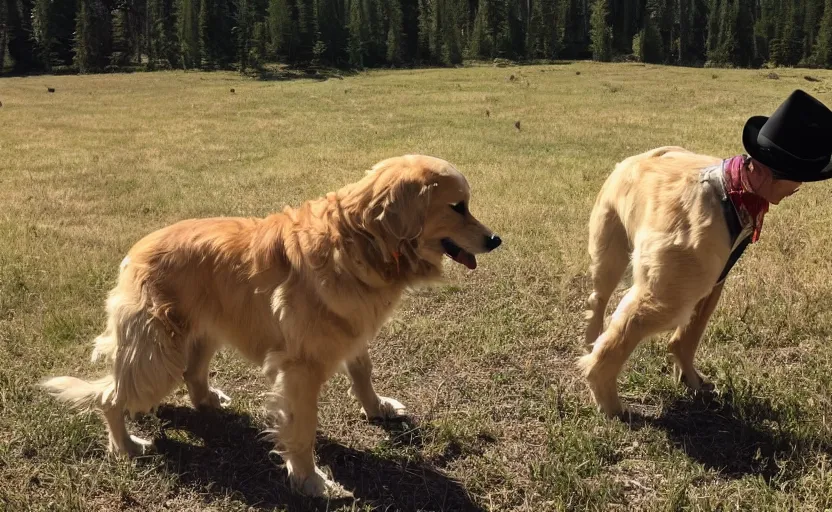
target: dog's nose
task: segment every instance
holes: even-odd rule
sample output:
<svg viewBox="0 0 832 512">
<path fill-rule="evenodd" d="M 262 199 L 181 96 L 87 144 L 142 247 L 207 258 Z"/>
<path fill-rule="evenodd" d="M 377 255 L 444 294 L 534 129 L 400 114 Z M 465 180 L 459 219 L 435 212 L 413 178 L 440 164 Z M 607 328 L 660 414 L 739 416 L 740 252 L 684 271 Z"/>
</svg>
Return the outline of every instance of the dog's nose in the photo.
<svg viewBox="0 0 832 512">
<path fill-rule="evenodd" d="M 500 246 L 502 242 L 501 238 L 495 234 L 485 237 L 485 246 L 488 251 L 492 251 Z"/>
</svg>

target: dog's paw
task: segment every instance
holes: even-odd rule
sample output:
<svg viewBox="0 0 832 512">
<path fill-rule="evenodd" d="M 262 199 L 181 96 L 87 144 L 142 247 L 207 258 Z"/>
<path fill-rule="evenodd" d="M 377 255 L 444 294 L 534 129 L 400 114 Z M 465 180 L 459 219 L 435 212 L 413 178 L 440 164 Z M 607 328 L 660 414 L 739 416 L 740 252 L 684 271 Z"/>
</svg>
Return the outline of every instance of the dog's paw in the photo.
<svg viewBox="0 0 832 512">
<path fill-rule="evenodd" d="M 339 484 L 328 477 L 323 471 L 316 467 L 313 474 L 301 480 L 292 479 L 293 485 L 297 491 L 306 496 L 323 498 L 336 500 L 341 499 L 353 498 L 353 494 Z"/>
<path fill-rule="evenodd" d="M 626 420 L 630 413 L 630 409 L 619 402 L 618 404 L 612 405 L 606 405 L 608 406 L 597 405 L 598 412 L 603 414 L 606 418 L 611 419 L 615 419 Z"/>
<path fill-rule="evenodd" d="M 385 420 L 398 418 L 406 415 L 407 413 L 405 406 L 393 398 L 378 396 L 379 402 L 378 409 L 370 413 L 362 408 L 362 414 L 369 420 Z"/>
<path fill-rule="evenodd" d="M 209 401 L 210 407 L 217 409 L 227 407 L 231 404 L 231 398 L 219 389 L 215 388 L 210 388 L 209 395 Z"/>
<path fill-rule="evenodd" d="M 152 441 L 147 440 L 131 435 L 130 437 L 133 444 L 132 445 L 130 456 L 132 457 L 144 455 L 147 455 L 153 452 L 154 447 Z"/>
<path fill-rule="evenodd" d="M 695 370 L 690 374 L 683 372 L 676 366 L 674 369 L 674 374 L 676 381 L 682 383 L 691 391 L 695 393 L 698 392 L 709 392 L 715 389 L 714 385 L 703 377 L 699 372 Z"/>
<path fill-rule="evenodd" d="M 200 409 L 209 409 L 207 410 L 219 409 L 230 406 L 231 398 L 217 388 L 209 388 L 209 392 L 195 406 Z"/>
<path fill-rule="evenodd" d="M 110 439 L 109 452 L 111 456 L 133 458 L 145 455 L 151 454 L 154 448 L 152 441 L 146 440 L 132 435 L 125 441 L 123 450 L 119 448 L 119 447 L 112 438 Z"/>
</svg>

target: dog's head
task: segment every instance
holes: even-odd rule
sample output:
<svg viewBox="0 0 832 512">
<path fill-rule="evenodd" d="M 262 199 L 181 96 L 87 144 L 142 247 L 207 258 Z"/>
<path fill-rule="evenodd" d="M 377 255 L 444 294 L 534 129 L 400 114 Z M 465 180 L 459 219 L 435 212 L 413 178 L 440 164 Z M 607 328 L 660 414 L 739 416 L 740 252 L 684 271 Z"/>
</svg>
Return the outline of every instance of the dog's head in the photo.
<svg viewBox="0 0 832 512">
<path fill-rule="evenodd" d="M 445 255 L 471 269 L 477 268 L 476 255 L 491 251 L 501 245 L 501 239 L 472 215 L 469 209 L 471 197 L 469 184 L 461 173 L 450 163 L 437 158 L 419 155 L 408 155 L 384 160 L 375 165 L 365 178 L 356 184 L 352 192 L 365 199 L 354 205 L 361 209 L 361 227 L 371 234 L 385 262 L 394 262 L 398 268 L 408 265 L 411 270 L 423 274 L 436 273 L 441 267 L 441 258 Z"/>
</svg>

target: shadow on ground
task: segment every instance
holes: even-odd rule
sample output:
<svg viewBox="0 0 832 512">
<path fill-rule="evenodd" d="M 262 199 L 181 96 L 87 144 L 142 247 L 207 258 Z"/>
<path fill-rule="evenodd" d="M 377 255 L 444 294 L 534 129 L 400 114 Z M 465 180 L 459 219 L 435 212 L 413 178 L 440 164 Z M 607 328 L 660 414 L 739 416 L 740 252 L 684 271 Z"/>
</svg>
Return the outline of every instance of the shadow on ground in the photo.
<svg viewBox="0 0 832 512">
<path fill-rule="evenodd" d="M 290 510 L 331 510 L 342 505 L 350 506 L 352 500 L 329 504 L 324 500 L 301 497 L 291 492 L 280 457 L 268 454 L 272 446 L 261 436 L 261 429 L 248 414 L 231 411 L 202 412 L 186 407 L 163 406 L 157 411 L 162 423 L 161 436 L 154 441 L 158 452 L 164 456 L 166 468 L 177 475 L 181 484 L 193 487 L 199 492 L 220 499 L 230 496 L 258 509 L 284 507 Z M 438 471 L 428 462 L 383 457 L 343 446 L 328 438 L 319 435 L 316 450 L 320 466 L 328 466 L 335 480 L 354 493 L 359 508 L 368 505 L 378 510 L 414 511 L 419 510 L 478 511 L 484 510 L 474 503 L 460 484 Z M 409 419 L 405 430 L 394 423 L 384 425 L 394 442 L 420 448 L 422 435 Z M 178 440 L 187 436 L 190 441 Z"/>
<path fill-rule="evenodd" d="M 788 481 L 797 478 L 806 472 L 816 454 L 823 453 L 832 455 L 832 447 L 825 438 L 809 438 L 793 430 L 801 415 L 799 411 L 785 411 L 774 408 L 769 400 L 746 396 L 738 400 L 730 393 L 701 392 L 676 399 L 664 407 L 659 415 L 642 414 L 636 411 L 631 415 L 630 424 L 635 428 L 650 426 L 664 431 L 673 445 L 706 468 L 729 478 L 741 478 L 747 475 L 761 476 L 768 483 Z"/>
<path fill-rule="evenodd" d="M 342 80 L 346 76 L 356 75 L 356 71 L 345 69 L 319 68 L 310 67 L 308 68 L 283 68 L 279 69 L 271 68 L 266 68 L 259 70 L 252 71 L 248 74 L 254 78 L 261 81 L 292 81 L 297 80 L 326 81 L 332 79 Z"/>
</svg>

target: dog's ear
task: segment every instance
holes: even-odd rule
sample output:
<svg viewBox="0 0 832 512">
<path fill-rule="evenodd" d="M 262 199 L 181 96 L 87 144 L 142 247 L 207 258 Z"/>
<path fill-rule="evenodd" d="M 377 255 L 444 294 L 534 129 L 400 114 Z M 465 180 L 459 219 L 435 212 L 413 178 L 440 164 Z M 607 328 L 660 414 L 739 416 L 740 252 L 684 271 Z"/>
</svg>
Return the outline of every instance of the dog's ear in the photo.
<svg viewBox="0 0 832 512">
<path fill-rule="evenodd" d="M 423 229 L 430 197 L 430 191 L 433 187 L 420 181 L 403 179 L 390 185 L 374 211 L 375 219 L 387 237 L 392 241 L 398 242 L 415 240 L 421 233 Z"/>
<path fill-rule="evenodd" d="M 341 205 L 349 222 L 353 222 L 358 231 L 371 238 L 381 260 L 385 263 L 396 261 L 396 266 L 407 261 L 412 267 L 418 259 L 416 240 L 423 231 L 427 216 L 432 191 L 438 184 L 427 180 L 424 174 L 408 167 L 407 163 L 400 158 L 394 158 L 377 163 L 361 181 L 346 188 Z"/>
<path fill-rule="evenodd" d="M 384 261 L 391 261 L 399 256 L 408 261 L 417 259 L 415 253 L 416 246 L 415 241 L 422 232 L 426 218 L 431 191 L 436 184 L 427 184 L 423 181 L 406 177 L 399 177 L 384 183 L 377 183 L 372 197 L 363 212 L 363 228 L 372 235 Z"/>
</svg>

